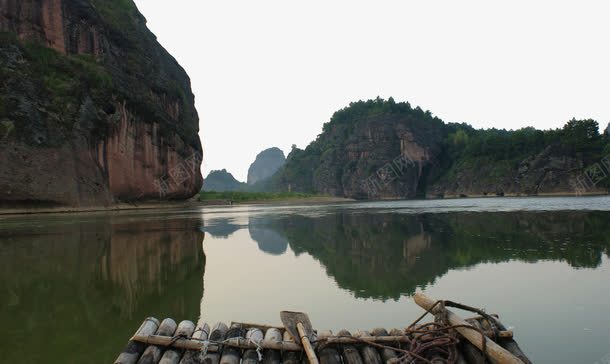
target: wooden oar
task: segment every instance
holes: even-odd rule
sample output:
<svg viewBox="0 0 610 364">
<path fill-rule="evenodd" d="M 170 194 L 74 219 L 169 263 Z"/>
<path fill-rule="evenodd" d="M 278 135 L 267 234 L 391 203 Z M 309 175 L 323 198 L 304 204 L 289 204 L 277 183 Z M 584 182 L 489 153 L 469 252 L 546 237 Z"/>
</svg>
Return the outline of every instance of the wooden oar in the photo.
<svg viewBox="0 0 610 364">
<path fill-rule="evenodd" d="M 307 314 L 298 312 L 282 311 L 280 315 L 281 320 L 285 328 L 290 334 L 296 342 L 301 344 L 308 358 L 310 364 L 319 364 L 317 357 L 311 343 L 313 339 L 313 329 L 311 323 Z"/>
</svg>

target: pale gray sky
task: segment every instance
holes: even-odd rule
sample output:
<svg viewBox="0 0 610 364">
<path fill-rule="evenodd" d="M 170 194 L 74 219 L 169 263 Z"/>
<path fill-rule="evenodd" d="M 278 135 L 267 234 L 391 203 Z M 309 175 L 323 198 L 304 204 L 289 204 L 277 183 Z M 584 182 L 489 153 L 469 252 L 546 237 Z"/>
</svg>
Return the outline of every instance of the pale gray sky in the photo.
<svg viewBox="0 0 610 364">
<path fill-rule="evenodd" d="M 604 127 L 610 120 L 610 3 L 603 1 L 495 1 L 317 0 L 300 1 L 280 0 L 205 1 L 201 0 L 135 0 L 162 45 L 172 53 L 190 75 L 200 117 L 201 137 L 204 148 L 204 176 L 212 169 L 226 168 L 242 181 L 246 178 L 248 167 L 259 151 L 275 145 L 287 153 L 293 143 L 303 148 L 316 137 L 334 112 L 350 102 L 379 96 L 418 105 L 448 122 L 467 122 L 476 127 L 518 128 L 525 126 L 556 129 L 572 118 L 594 118 Z"/>
</svg>

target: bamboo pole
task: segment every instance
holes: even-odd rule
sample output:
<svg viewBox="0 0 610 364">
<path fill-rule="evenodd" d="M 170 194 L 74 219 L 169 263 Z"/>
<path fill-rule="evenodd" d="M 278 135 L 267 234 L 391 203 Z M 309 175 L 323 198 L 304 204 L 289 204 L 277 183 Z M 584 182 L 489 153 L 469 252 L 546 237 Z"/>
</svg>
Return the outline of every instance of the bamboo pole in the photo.
<svg viewBox="0 0 610 364">
<path fill-rule="evenodd" d="M 199 364 L 202 355 L 200 350 L 189 350 L 185 352 L 179 364 Z M 204 323 L 202 326 L 196 329 L 194 335 L 193 333 L 193 338 L 197 340 L 204 340 L 202 341 L 208 340 L 208 336 L 210 331 L 210 329 L 207 323 Z"/>
<path fill-rule="evenodd" d="M 209 336 L 211 340 L 218 341 L 222 341 L 225 339 L 228 329 L 227 325 L 219 321 L 214 327 Z M 222 349 L 222 347 L 217 347 L 217 349 L 213 352 L 208 351 L 203 357 L 203 362 L 207 364 L 219 364 L 220 360 L 220 352 Z M 194 350 L 200 350 L 204 348 L 203 343 L 199 342 L 200 346 Z"/>
<path fill-rule="evenodd" d="M 201 350 L 208 343 L 208 353 L 215 353 L 219 351 L 219 347 L 223 346 L 230 346 L 243 349 L 258 349 L 255 344 L 243 338 L 233 338 L 225 340 L 221 338 L 216 339 L 209 337 L 214 342 L 180 338 L 173 341 L 171 337 L 155 335 L 134 335 L 131 340 L 151 345 L 170 346 L 190 350 Z M 326 344 L 336 344 L 340 345 L 353 344 L 360 344 L 368 342 L 381 344 L 404 343 L 410 342 L 407 336 L 366 337 L 360 338 L 330 336 L 318 338 L 318 342 L 323 342 Z M 280 342 L 264 340 L 259 345 L 264 349 L 270 349 L 284 351 L 303 351 L 302 347 L 294 342 L 284 341 Z M 222 341 L 222 345 L 217 343 Z"/>
<path fill-rule="evenodd" d="M 331 345 L 322 345 L 318 352 L 320 364 L 341 364 L 342 362 L 341 357 L 339 353 L 336 348 Z M 333 335 L 331 330 L 327 330 L 318 333 L 316 338 L 315 338 L 318 343 L 323 342 Z M 304 364 L 307 362 L 303 361 Z"/>
<path fill-rule="evenodd" d="M 152 346 L 148 346 L 138 361 L 138 364 L 156 364 L 158 363 L 165 348 L 165 347 L 154 345 L 150 345 Z M 167 337 L 171 340 L 171 338 L 176 330 L 177 326 L 176 322 L 170 318 L 165 318 L 161 323 L 155 335 Z"/>
<path fill-rule="evenodd" d="M 184 349 L 176 348 L 168 348 L 163 354 L 158 364 L 179 364 L 181 358 L 184 353 Z M 191 337 L 195 329 L 195 325 L 192 321 L 185 320 L 180 322 L 178 326 L 174 335 L 177 336 Z"/>
<path fill-rule="evenodd" d="M 484 353 L 468 341 L 463 341 L 459 344 L 461 344 L 461 348 L 464 355 L 468 362 L 474 364 L 484 364 L 489 363 Z M 477 320 L 472 321 L 467 321 L 473 326 L 477 328 L 482 331 L 484 331 Z"/>
<path fill-rule="evenodd" d="M 396 352 L 388 348 L 385 348 L 380 350 L 383 362 L 386 363 L 391 360 L 393 360 L 397 358 Z M 385 337 L 389 336 L 389 335 L 386 329 L 382 328 L 377 328 L 373 330 L 371 334 L 377 337 Z"/>
<path fill-rule="evenodd" d="M 246 349 L 242 355 L 242 359 L 241 364 L 259 364 L 259 353 L 254 349 Z M 258 328 L 249 328 L 246 334 L 246 339 L 250 341 L 255 343 L 259 343 L 263 340 L 264 336 L 262 331 Z"/>
<path fill-rule="evenodd" d="M 282 363 L 285 364 L 300 364 L 301 362 L 299 353 L 295 351 L 288 351 L 286 350 L 281 352 L 282 356 Z M 283 336 L 283 341 L 286 342 L 290 342 L 294 343 L 294 339 L 287 330 L 285 330 Z"/>
<path fill-rule="evenodd" d="M 350 344 L 340 345 L 340 351 L 342 355 L 344 363 L 349 364 L 363 364 L 362 358 L 358 350 L 355 346 Z M 348 337 L 351 336 L 350 332 L 344 329 L 338 332 L 336 336 L 344 336 Z"/>
<path fill-rule="evenodd" d="M 262 359 L 263 364 L 280 364 L 281 360 L 281 356 L 280 351 L 272 349 L 264 349 L 263 354 L 263 361 Z M 270 328 L 266 330 L 264 340 L 269 341 L 276 342 L 282 342 L 283 337 L 280 329 L 276 328 Z"/>
<path fill-rule="evenodd" d="M 360 346 L 360 351 L 365 364 L 382 364 L 382 360 L 380 355 L 376 348 L 368 345 Z M 372 342 L 376 337 L 371 336 L 369 332 L 365 331 L 357 331 L 354 336 L 361 339 Z"/>
<path fill-rule="evenodd" d="M 239 364 L 241 359 L 241 349 L 230 346 L 223 347 L 220 364 Z M 227 333 L 227 339 L 241 339 L 245 336 L 244 331 L 239 324 L 233 324 L 229 329 Z"/>
<path fill-rule="evenodd" d="M 495 332 L 487 323 L 487 319 L 479 316 L 473 318 L 465 319 L 465 321 L 481 329 L 481 330 L 486 336 L 490 338 L 494 336 L 498 338 L 507 339 L 512 339 L 514 335 L 513 330 L 506 330 L 506 328 L 502 326 L 503 328 L 498 327 L 499 330 Z M 494 316 L 494 318 L 496 323 L 501 323 Z"/>
<path fill-rule="evenodd" d="M 506 331 L 506 327 L 502 323 L 497 316 L 492 316 L 498 329 L 502 331 L 499 332 L 498 344 L 510 352 L 521 360 L 526 364 L 533 364 L 529 359 L 523 352 L 517 343 L 513 338 L 512 331 Z M 483 327 L 489 330 L 492 330 L 487 320 L 480 320 Z M 503 335 L 503 333 L 510 333 L 510 336 Z"/>
<path fill-rule="evenodd" d="M 135 364 L 144 351 L 146 347 L 146 345 L 140 341 L 130 340 L 125 348 L 115 361 L 114 364 Z M 136 332 L 136 335 L 141 335 L 145 336 L 154 334 L 157 330 L 159 325 L 159 321 L 155 318 L 149 317 L 144 321 L 140 327 Z"/>
<path fill-rule="evenodd" d="M 485 354 L 494 362 L 498 364 L 525 364 L 520 359 L 516 357 L 511 353 L 483 335 L 481 335 L 475 328 L 471 329 L 466 326 L 472 326 L 450 310 L 449 309 L 445 309 L 450 325 L 464 325 L 464 327 L 459 327 L 455 329 L 466 339 L 480 350 L 483 350 L 483 342 L 485 342 Z M 433 314 L 440 313 L 442 309 L 439 305 L 434 306 L 438 301 L 434 300 L 422 293 L 416 293 L 413 298 L 417 304 L 424 309 L 429 311 Z"/>
<path fill-rule="evenodd" d="M 306 354 L 308 358 L 310 364 L 320 364 L 314 350 L 306 333 L 305 328 L 301 322 L 297 322 L 296 327 L 298 332 L 301 339 L 301 343 Z"/>
</svg>

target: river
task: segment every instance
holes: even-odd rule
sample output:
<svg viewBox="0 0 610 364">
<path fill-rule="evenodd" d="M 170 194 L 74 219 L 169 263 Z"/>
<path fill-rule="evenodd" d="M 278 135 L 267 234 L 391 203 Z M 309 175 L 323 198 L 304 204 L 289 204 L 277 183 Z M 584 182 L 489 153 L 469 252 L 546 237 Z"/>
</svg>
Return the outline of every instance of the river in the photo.
<svg viewBox="0 0 610 364">
<path fill-rule="evenodd" d="M 515 330 L 515 338 L 534 363 L 596 363 L 610 358 L 610 197 L 552 197 L 544 198 L 499 198 L 349 203 L 313 206 L 258 205 L 103 213 L 0 216 L 0 323 L 5 334 L 0 343 L 0 355 L 6 362 L 37 363 L 111 363 L 146 316 L 167 317 L 211 323 L 237 321 L 279 324 L 279 310 L 307 311 L 316 329 L 347 330 L 404 327 L 423 312 L 411 299 L 414 292 L 423 291 L 436 299 L 448 299 L 487 309 Z"/>
</svg>

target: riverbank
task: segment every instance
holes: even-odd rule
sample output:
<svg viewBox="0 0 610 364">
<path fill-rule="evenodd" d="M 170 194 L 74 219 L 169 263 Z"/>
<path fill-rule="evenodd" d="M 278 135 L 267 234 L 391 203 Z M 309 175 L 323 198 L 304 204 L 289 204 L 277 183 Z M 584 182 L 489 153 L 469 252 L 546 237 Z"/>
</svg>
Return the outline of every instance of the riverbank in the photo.
<svg viewBox="0 0 610 364">
<path fill-rule="evenodd" d="M 203 204 L 209 205 L 212 204 L 224 204 L 228 205 L 241 204 L 295 204 L 306 203 L 310 204 L 321 203 L 328 203 L 354 201 L 353 199 L 323 195 L 292 192 L 250 192 L 234 191 L 220 192 L 208 191 L 199 193 L 198 200 Z"/>
<path fill-rule="evenodd" d="M 161 202 L 122 203 L 109 206 L 81 207 L 71 207 L 67 206 L 47 207 L 9 208 L 0 208 L 0 216 L 5 215 L 55 214 L 66 213 L 110 212 L 119 211 L 142 210 L 162 210 L 192 208 L 227 206 L 260 205 L 308 205 L 342 203 L 354 202 L 357 200 L 346 198 L 326 196 L 311 195 L 306 197 L 292 197 L 286 196 L 282 198 L 268 199 L 244 199 L 240 201 L 218 198 L 214 199 L 196 200 L 197 197 L 187 201 Z M 554 193 L 531 195 L 507 194 L 503 196 L 487 195 L 446 196 L 442 197 L 434 196 L 427 196 L 426 200 L 491 198 L 566 197 L 583 197 L 604 196 L 609 195 L 606 193 L 586 192 L 579 195 L 572 193 Z M 397 201 L 402 199 L 386 198 L 380 200 L 391 201 Z M 366 200 L 369 201 L 379 201 L 377 200 Z"/>
<path fill-rule="evenodd" d="M 324 196 L 310 196 L 312 197 L 294 198 L 289 198 L 270 200 L 246 200 L 237 202 L 229 200 L 219 199 L 198 201 L 193 199 L 187 201 L 161 202 L 122 203 L 110 206 L 80 207 L 59 206 L 53 207 L 4 208 L 0 208 L 0 216 L 5 215 L 57 214 L 72 213 L 107 212 L 138 210 L 163 210 L 225 206 L 248 205 L 262 205 L 266 204 L 283 205 L 325 204 L 351 202 L 355 200 L 343 198 Z"/>
<path fill-rule="evenodd" d="M 69 207 L 71 206 L 43 207 L 13 208 L 0 208 L 0 215 L 18 215 L 41 214 L 68 213 L 108 212 L 117 211 L 140 210 L 165 209 L 196 207 L 202 204 L 195 201 L 183 201 L 181 202 L 158 202 L 126 203 L 122 203 L 109 206 Z"/>
<path fill-rule="evenodd" d="M 585 191 L 577 193 L 572 191 L 570 192 L 554 192 L 533 194 L 517 193 L 507 193 L 499 195 L 493 194 L 458 194 L 434 195 L 427 195 L 425 199 L 445 199 L 468 198 L 490 198 L 513 197 L 568 197 L 591 196 L 602 196 L 610 194 L 604 191 L 599 190 L 597 191 Z"/>
</svg>

